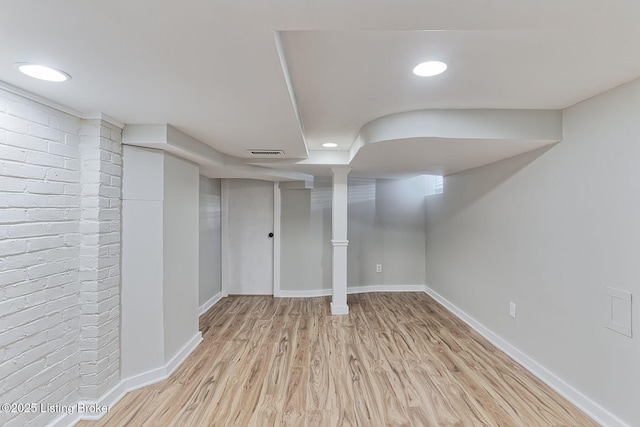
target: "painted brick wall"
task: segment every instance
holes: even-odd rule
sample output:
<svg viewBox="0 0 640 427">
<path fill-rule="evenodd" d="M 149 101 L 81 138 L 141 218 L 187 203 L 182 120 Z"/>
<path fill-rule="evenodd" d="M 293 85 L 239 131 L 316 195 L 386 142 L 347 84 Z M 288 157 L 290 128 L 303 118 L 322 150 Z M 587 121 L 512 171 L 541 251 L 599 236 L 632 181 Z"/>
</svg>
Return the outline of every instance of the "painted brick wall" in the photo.
<svg viewBox="0 0 640 427">
<path fill-rule="evenodd" d="M 119 340 L 120 310 L 120 249 L 121 185 L 122 162 L 121 157 L 121 129 L 99 120 L 92 120 L 83 122 L 81 130 L 81 213 L 80 230 L 81 234 L 80 257 L 81 349 L 81 398 L 94 401 L 115 386 L 119 380 L 120 353 Z"/>
<path fill-rule="evenodd" d="M 119 276 L 120 130 L 103 122 L 85 121 L 0 89 L 0 403 L 23 403 L 73 405 L 80 400 L 92 400 L 117 383 L 118 373 Z M 42 411 L 38 408 L 35 413 L 0 413 L 0 426 L 43 426 L 63 414 Z"/>
</svg>

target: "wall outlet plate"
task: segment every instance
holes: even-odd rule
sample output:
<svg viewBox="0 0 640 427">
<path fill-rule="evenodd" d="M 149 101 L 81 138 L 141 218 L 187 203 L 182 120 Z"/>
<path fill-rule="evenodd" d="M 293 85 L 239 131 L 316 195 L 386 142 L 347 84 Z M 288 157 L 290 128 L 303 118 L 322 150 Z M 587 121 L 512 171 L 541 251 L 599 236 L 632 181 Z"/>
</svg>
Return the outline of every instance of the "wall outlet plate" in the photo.
<svg viewBox="0 0 640 427">
<path fill-rule="evenodd" d="M 632 294 L 627 291 L 609 287 L 607 287 L 606 290 L 607 317 L 605 326 L 609 329 L 631 338 L 632 336 Z"/>
<path fill-rule="evenodd" d="M 509 305 L 509 315 L 514 318 L 516 318 L 516 305 L 514 302 L 510 302 Z"/>
<path fill-rule="evenodd" d="M 377 273 L 381 273 L 382 271 L 382 264 L 376 264 L 376 271 Z"/>
</svg>

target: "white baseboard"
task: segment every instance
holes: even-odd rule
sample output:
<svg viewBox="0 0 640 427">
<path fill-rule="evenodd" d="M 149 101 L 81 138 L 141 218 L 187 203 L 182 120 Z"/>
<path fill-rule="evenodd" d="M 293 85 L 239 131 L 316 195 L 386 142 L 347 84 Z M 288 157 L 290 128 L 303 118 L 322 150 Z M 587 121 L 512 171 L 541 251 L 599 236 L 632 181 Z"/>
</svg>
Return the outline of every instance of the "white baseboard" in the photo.
<svg viewBox="0 0 640 427">
<path fill-rule="evenodd" d="M 163 380 L 169 377 L 203 340 L 201 332 L 197 332 L 185 345 L 166 365 L 132 377 L 121 380 L 116 386 L 95 401 L 81 401 L 72 407 L 77 408 L 81 405 L 88 407 L 113 407 L 123 396 L 129 392 Z M 76 413 L 66 414 L 56 419 L 47 426 L 54 427 L 72 426 L 82 420 L 98 420 L 107 412 L 91 413 Z"/>
<path fill-rule="evenodd" d="M 199 311 L 198 315 L 200 316 L 206 312 L 224 297 L 222 292 L 219 292 L 216 294 L 202 305 L 203 306 L 199 307 Z"/>
<path fill-rule="evenodd" d="M 329 305 L 331 305 L 331 314 L 334 315 L 348 315 L 349 313 L 349 309 L 348 305 L 344 305 L 342 306 L 336 305 L 335 306 L 333 302 Z"/>
<path fill-rule="evenodd" d="M 568 400 L 601 425 L 611 427 L 630 427 L 613 414 L 589 398 L 530 357 L 496 334 L 432 289 L 425 285 L 425 292 L 498 348 L 517 362 L 546 384 Z"/>
<path fill-rule="evenodd" d="M 278 297 L 285 298 L 295 298 L 316 297 L 327 296 L 332 295 L 332 289 L 317 289 L 315 290 L 280 290 Z"/>
<path fill-rule="evenodd" d="M 379 292 L 425 292 L 427 286 L 418 284 L 419 285 L 379 285 L 357 286 L 347 287 L 347 293 L 350 294 L 364 293 Z"/>
<path fill-rule="evenodd" d="M 347 286 L 347 294 L 353 294 L 373 292 L 425 292 L 427 286 L 423 285 L 370 285 L 366 286 Z M 319 297 L 332 295 L 332 289 L 317 289 L 315 290 L 280 290 L 278 297 L 289 298 Z"/>
</svg>

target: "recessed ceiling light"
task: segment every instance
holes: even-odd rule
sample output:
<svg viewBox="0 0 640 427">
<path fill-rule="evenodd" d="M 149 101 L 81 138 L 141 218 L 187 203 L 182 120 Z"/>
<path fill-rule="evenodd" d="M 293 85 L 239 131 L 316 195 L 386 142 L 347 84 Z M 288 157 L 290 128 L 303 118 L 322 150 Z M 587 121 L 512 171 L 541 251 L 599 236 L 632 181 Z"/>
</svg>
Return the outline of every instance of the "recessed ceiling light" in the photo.
<svg viewBox="0 0 640 427">
<path fill-rule="evenodd" d="M 70 75 L 62 71 L 58 70 L 45 66 L 37 64 L 23 63 L 17 63 L 16 66 L 19 71 L 28 76 L 34 78 L 51 82 L 63 82 L 68 80 L 72 77 Z"/>
<path fill-rule="evenodd" d="M 326 148 L 334 148 L 338 146 L 338 144 L 334 143 L 323 143 L 322 146 Z"/>
<path fill-rule="evenodd" d="M 434 76 L 440 74 L 446 70 L 448 65 L 443 62 L 439 61 L 428 61 L 419 64 L 413 68 L 413 73 L 419 76 L 425 77 Z"/>
</svg>

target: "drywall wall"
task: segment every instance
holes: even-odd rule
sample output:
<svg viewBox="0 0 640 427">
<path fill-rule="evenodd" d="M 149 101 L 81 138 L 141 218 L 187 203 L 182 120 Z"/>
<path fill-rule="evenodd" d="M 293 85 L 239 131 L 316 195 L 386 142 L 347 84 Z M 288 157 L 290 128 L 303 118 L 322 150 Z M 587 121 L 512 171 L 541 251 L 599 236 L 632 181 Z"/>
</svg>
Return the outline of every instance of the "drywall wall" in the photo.
<svg viewBox="0 0 640 427">
<path fill-rule="evenodd" d="M 633 317 L 635 337 L 631 338 L 605 328 L 609 300 L 605 292 L 608 285 L 640 296 L 640 273 L 637 267 L 640 256 L 640 145 L 638 141 L 640 133 L 640 81 L 634 81 L 569 108 L 564 112 L 564 141 L 553 147 L 444 178 L 444 194 L 427 197 L 426 269 L 428 285 L 455 305 L 601 406 L 630 425 L 640 425 L 640 407 L 636 404 L 640 391 L 640 348 L 638 314 Z M 516 319 L 509 316 L 509 302 L 516 303 Z"/>
<path fill-rule="evenodd" d="M 196 164 L 164 153 L 164 224 L 163 228 L 164 238 L 164 280 L 163 285 L 164 327 L 165 337 L 164 342 L 166 360 L 173 358 L 198 332 L 199 250 L 199 169 Z"/>
<path fill-rule="evenodd" d="M 348 183 L 348 287 L 352 289 L 368 286 L 388 286 L 425 285 L 424 259 L 425 253 L 425 177 L 401 180 L 370 179 L 350 177 Z M 282 189 L 281 290 L 286 291 L 331 290 L 331 200 L 332 194 L 330 178 L 316 177 L 313 190 Z M 376 264 L 382 264 L 382 272 L 376 273 Z"/>
<path fill-rule="evenodd" d="M 164 369 L 171 361 L 198 333 L 198 320 L 199 180 L 198 167 L 194 164 L 157 150 L 124 145 L 123 154 L 123 247 L 122 264 L 123 268 L 122 289 L 122 377 L 126 379 L 158 369 Z"/>
<path fill-rule="evenodd" d="M 330 290 L 332 285 L 331 280 L 332 274 L 331 217 L 332 195 L 331 182 L 330 178 L 325 179 L 315 178 L 314 190 L 296 189 L 281 189 L 281 289 L 285 291 L 307 291 Z"/>
<path fill-rule="evenodd" d="M 348 281 L 349 287 L 366 286 L 390 286 L 425 285 L 424 255 L 425 251 L 425 190 L 426 186 L 424 176 L 402 180 L 352 178 L 349 182 L 348 227 Z M 376 272 L 376 264 L 382 264 L 382 272 Z"/>
<path fill-rule="evenodd" d="M 163 293 L 161 287 L 164 279 L 163 256 L 163 244 L 164 154 L 160 151 L 124 145 L 123 150 L 123 175 L 122 230 L 123 251 L 122 258 L 122 326 L 121 347 L 122 361 L 121 366 L 123 378 L 128 378 L 165 365 L 164 347 Z"/>
<path fill-rule="evenodd" d="M 212 179 L 200 175 L 199 194 L 199 306 L 202 307 L 216 295 L 221 292 L 221 184 L 220 179 Z"/>
</svg>

